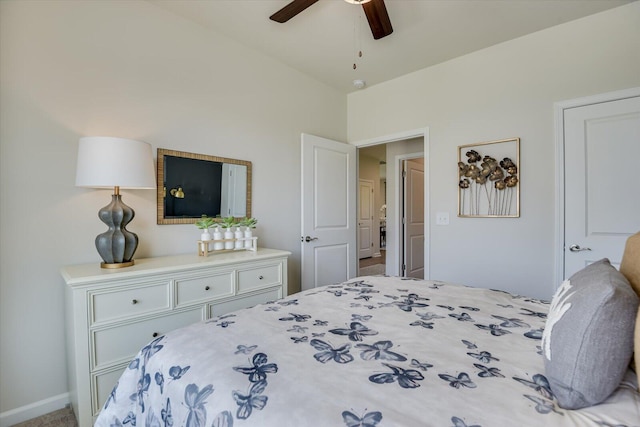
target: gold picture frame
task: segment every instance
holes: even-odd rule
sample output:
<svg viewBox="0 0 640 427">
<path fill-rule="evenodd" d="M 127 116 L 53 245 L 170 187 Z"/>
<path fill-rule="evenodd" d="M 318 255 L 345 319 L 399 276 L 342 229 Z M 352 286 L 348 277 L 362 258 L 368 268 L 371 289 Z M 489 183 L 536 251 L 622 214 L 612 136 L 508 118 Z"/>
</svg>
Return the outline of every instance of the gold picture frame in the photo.
<svg viewBox="0 0 640 427">
<path fill-rule="evenodd" d="M 458 217 L 509 218 L 516 218 L 520 216 L 520 137 L 458 146 Z"/>
<path fill-rule="evenodd" d="M 202 212 L 181 216 L 168 216 L 164 200 L 176 198 L 188 201 L 189 195 L 195 193 L 201 195 L 205 193 L 197 176 L 188 176 L 186 180 L 191 188 L 186 188 L 187 182 L 183 183 L 186 187 L 168 185 L 168 181 L 174 173 L 167 173 L 167 162 L 169 158 L 190 160 L 209 163 L 218 163 L 224 166 L 233 165 L 244 166 L 246 170 L 246 183 L 244 187 L 238 187 L 238 194 L 244 197 L 245 209 L 244 214 L 236 218 L 251 217 L 252 193 L 252 163 L 248 161 L 203 154 L 186 152 L 168 149 L 157 148 L 157 224 L 193 224 L 202 218 Z M 220 217 L 229 216 L 221 212 Z M 193 175 L 189 171 L 188 175 Z"/>
</svg>

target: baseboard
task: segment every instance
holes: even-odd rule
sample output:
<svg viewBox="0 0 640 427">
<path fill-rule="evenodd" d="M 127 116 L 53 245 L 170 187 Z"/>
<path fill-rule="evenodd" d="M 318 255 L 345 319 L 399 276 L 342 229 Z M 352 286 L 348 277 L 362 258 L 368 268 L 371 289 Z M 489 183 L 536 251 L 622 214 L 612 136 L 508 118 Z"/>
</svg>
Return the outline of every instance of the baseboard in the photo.
<svg viewBox="0 0 640 427">
<path fill-rule="evenodd" d="M 9 427 L 15 424 L 23 422 L 46 414 L 63 408 L 70 404 L 70 398 L 68 392 L 14 409 L 0 413 L 0 427 Z"/>
</svg>

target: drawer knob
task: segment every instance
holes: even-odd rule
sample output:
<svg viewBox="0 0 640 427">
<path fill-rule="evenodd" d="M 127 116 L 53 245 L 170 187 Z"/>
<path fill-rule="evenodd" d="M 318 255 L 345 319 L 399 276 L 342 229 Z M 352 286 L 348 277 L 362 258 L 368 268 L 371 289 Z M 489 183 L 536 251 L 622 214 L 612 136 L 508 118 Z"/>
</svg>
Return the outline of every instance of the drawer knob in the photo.
<svg viewBox="0 0 640 427">
<path fill-rule="evenodd" d="M 160 334 L 158 332 L 154 332 L 152 335 L 153 338 L 154 336 L 154 338 L 158 336 Z"/>
<path fill-rule="evenodd" d="M 134 305 L 138 303 L 138 300 L 136 299 L 134 299 L 130 302 Z"/>
<path fill-rule="evenodd" d="M 206 286 L 205 289 L 206 291 L 210 290 L 210 286 Z"/>
<path fill-rule="evenodd" d="M 258 275 L 258 279 L 261 280 L 264 278 L 261 274 L 259 277 Z"/>
</svg>

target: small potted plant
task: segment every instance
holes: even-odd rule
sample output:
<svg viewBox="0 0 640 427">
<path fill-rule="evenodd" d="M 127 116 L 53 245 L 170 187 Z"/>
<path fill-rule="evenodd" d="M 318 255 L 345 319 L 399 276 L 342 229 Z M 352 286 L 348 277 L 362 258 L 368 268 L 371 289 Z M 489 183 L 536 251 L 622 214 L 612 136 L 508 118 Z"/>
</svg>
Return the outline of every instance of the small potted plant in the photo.
<svg viewBox="0 0 640 427">
<path fill-rule="evenodd" d="M 213 229 L 212 237 L 213 239 L 213 249 L 216 250 L 220 250 L 224 249 L 223 234 L 221 231 L 221 223 L 217 220 L 212 227 Z"/>
<path fill-rule="evenodd" d="M 221 224 L 222 227 L 225 228 L 224 237 L 225 240 L 224 245 L 224 249 L 234 249 L 234 241 L 233 243 L 234 234 L 230 229 L 236 225 L 236 221 L 234 217 L 230 216 L 222 219 Z"/>
<path fill-rule="evenodd" d="M 245 217 L 241 222 L 241 225 L 245 226 L 244 235 L 245 240 L 244 245 L 245 248 L 251 248 L 253 244 L 252 239 L 253 235 L 252 231 L 256 226 L 258 221 L 254 218 L 249 218 Z"/>
<path fill-rule="evenodd" d="M 201 230 L 203 230 L 201 236 L 201 241 L 211 241 L 211 235 L 208 229 L 213 226 L 215 222 L 213 218 L 210 218 L 203 214 L 200 219 L 195 222 L 196 227 Z"/>
</svg>

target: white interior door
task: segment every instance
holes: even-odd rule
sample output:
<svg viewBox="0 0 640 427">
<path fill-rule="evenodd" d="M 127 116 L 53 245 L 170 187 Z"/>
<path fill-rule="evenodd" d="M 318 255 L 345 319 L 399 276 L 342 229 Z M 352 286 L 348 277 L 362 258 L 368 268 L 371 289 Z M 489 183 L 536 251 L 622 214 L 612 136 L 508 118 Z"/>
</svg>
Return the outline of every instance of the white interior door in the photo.
<svg viewBox="0 0 640 427">
<path fill-rule="evenodd" d="M 302 193 L 302 253 L 302 290 L 310 289 L 319 286 L 345 281 L 357 275 L 356 239 L 356 181 L 357 171 L 355 146 L 302 133 L 301 149 L 302 155 L 301 175 Z"/>
<path fill-rule="evenodd" d="M 404 184 L 404 249 L 403 247 L 404 259 L 403 263 L 405 270 L 404 277 L 424 278 L 424 261 L 425 257 L 424 248 L 424 194 L 424 158 L 404 161 L 403 170 Z"/>
<path fill-rule="evenodd" d="M 370 180 L 359 179 L 359 186 L 358 211 L 358 239 L 359 243 L 358 247 L 359 259 L 373 257 L 373 229 L 374 219 L 373 215 L 374 209 L 374 182 Z"/>
<path fill-rule="evenodd" d="M 640 189 L 638 177 L 638 164 L 640 157 L 640 96 L 564 109 L 564 165 L 565 193 L 564 279 L 590 263 L 606 257 L 617 267 L 620 263 L 626 239 L 640 230 Z"/>
</svg>

